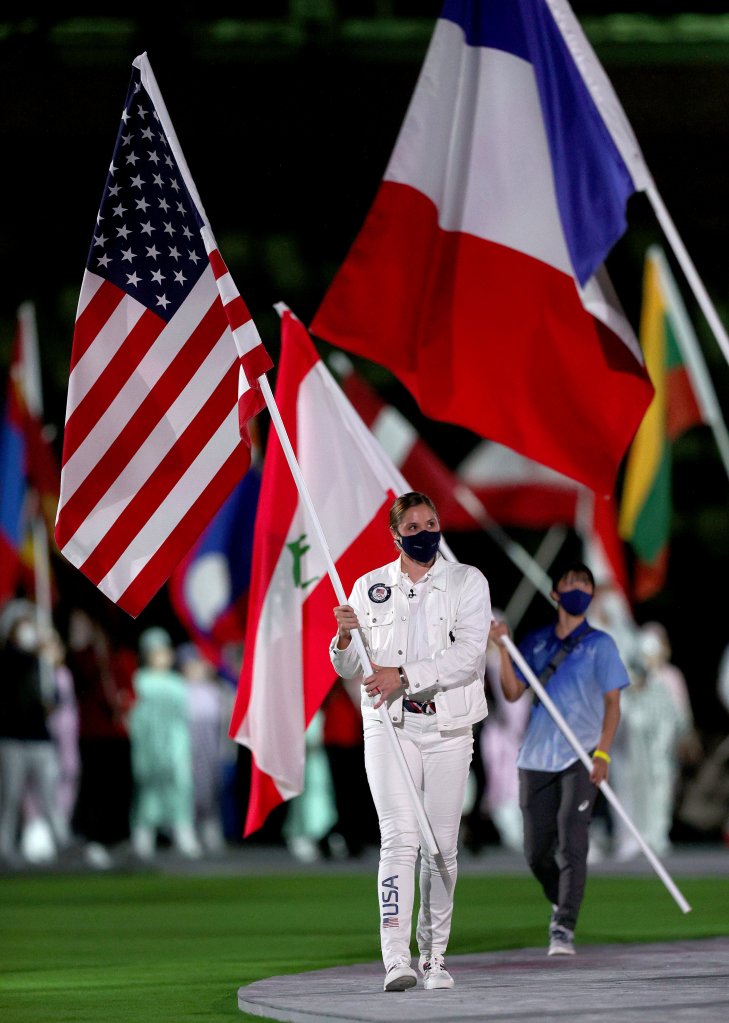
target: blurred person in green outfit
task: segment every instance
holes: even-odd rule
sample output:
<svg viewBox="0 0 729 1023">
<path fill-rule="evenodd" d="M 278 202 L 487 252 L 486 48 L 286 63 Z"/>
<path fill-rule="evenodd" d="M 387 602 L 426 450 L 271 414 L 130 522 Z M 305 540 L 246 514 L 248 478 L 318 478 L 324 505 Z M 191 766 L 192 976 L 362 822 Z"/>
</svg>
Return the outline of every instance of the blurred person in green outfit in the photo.
<svg viewBox="0 0 729 1023">
<path fill-rule="evenodd" d="M 187 685 L 182 675 L 174 668 L 175 654 L 170 636 L 163 628 L 151 628 L 142 633 L 139 643 L 140 665 L 134 676 L 135 701 L 129 716 L 134 794 L 131 818 L 132 843 L 135 854 L 142 859 L 150 859 L 154 855 L 158 833 L 163 832 L 168 834 L 176 851 L 189 858 L 200 856 L 201 850 L 194 831 L 194 793 Z"/>
</svg>

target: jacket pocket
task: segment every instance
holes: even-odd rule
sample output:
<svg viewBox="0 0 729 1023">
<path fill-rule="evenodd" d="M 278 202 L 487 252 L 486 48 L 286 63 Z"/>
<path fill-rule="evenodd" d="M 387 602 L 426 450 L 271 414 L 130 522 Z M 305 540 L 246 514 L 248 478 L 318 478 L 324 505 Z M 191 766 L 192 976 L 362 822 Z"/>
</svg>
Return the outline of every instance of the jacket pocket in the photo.
<svg viewBox="0 0 729 1023">
<path fill-rule="evenodd" d="M 391 640 L 392 631 L 394 622 L 394 611 L 376 611 L 368 616 L 370 634 L 369 641 L 369 645 L 371 652 L 380 651 L 387 647 Z"/>
<path fill-rule="evenodd" d="M 473 723 L 486 717 L 488 713 L 487 703 L 485 698 L 483 684 L 478 677 L 464 685 L 446 689 L 436 694 L 435 698 L 437 711 L 441 715 L 442 721 L 450 726 L 458 727 L 460 723 Z"/>
<path fill-rule="evenodd" d="M 444 696 L 448 715 L 452 718 L 459 718 L 467 715 L 471 709 L 466 686 L 457 686 L 443 691 L 442 696 Z"/>
</svg>

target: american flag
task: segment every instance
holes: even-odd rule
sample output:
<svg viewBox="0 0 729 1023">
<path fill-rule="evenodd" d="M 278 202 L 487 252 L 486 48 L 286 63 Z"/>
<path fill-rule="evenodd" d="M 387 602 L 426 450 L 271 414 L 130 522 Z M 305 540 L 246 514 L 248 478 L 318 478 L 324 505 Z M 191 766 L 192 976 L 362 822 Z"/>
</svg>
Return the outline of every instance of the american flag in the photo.
<svg viewBox="0 0 729 1023">
<path fill-rule="evenodd" d="M 136 60 L 91 244 L 76 317 L 68 392 L 56 537 L 60 552 L 114 602 L 135 617 L 156 593 L 251 464 L 247 420 L 264 406 L 256 380 L 271 367 L 270 359 L 219 252 L 147 58 L 143 53 Z"/>
</svg>

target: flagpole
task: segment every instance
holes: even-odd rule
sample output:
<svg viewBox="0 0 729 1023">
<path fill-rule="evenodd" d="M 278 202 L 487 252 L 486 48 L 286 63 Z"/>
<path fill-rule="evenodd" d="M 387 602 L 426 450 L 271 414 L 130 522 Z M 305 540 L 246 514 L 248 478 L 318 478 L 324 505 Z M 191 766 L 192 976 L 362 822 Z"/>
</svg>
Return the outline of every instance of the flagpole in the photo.
<svg viewBox="0 0 729 1023">
<path fill-rule="evenodd" d="M 676 324 L 676 341 L 680 348 L 703 415 L 713 432 L 718 449 L 726 471 L 729 477 L 729 433 L 724 422 L 716 393 L 714 389 L 694 330 L 678 289 L 669 268 L 665 255 L 659 246 L 651 246 L 646 254 L 648 259 L 652 259 L 656 265 L 661 283 L 665 291 Z"/>
<path fill-rule="evenodd" d="M 347 604 L 347 598 L 330 552 L 327 541 L 282 419 L 266 376 L 262 375 L 257 379 L 284 453 L 295 480 L 297 488 L 309 514 L 326 560 L 328 573 L 339 604 Z M 415 787 L 386 705 L 384 704 L 378 709 L 392 747 L 395 752 L 398 765 L 412 801 L 422 835 L 431 853 L 437 861 L 446 886 L 452 890 L 453 880 L 446 868 L 431 826 Z M 351 635 L 365 675 L 372 675 L 372 668 L 360 632 L 356 631 Z"/>
<path fill-rule="evenodd" d="M 40 495 L 36 489 L 29 489 L 27 499 L 27 509 L 32 541 L 36 620 L 39 636 L 43 643 L 50 639 L 52 628 L 52 609 L 50 555 L 47 529 Z M 28 412 L 42 424 L 44 412 L 42 384 L 35 305 L 28 300 L 19 306 L 17 316 L 21 340 L 21 353 L 20 357 L 23 397 Z M 55 687 L 52 668 L 46 658 L 39 654 L 39 665 L 43 690 L 46 698 L 51 701 Z"/>
<path fill-rule="evenodd" d="M 568 0 L 545 0 L 578 71 L 617 148 L 629 171 L 637 190 L 645 193 L 726 359 L 729 363 L 729 337 L 658 190 L 639 147 L 637 140 L 607 75 L 597 58 Z"/>
<path fill-rule="evenodd" d="M 505 618 L 513 632 L 516 630 L 533 597 L 535 588 L 533 582 L 525 576 L 518 585 L 504 611 Z M 561 525 L 553 525 L 544 536 L 535 555 L 534 559 L 541 568 L 551 565 L 566 539 L 566 528 Z M 550 584 L 550 593 L 542 593 L 552 602 L 550 596 L 552 588 Z"/>
<path fill-rule="evenodd" d="M 503 635 L 500 640 L 528 680 L 533 689 L 569 742 L 588 771 L 592 771 L 592 762 L 572 730 L 555 705 L 509 636 Z M 599 784 L 600 789 L 636 839 L 647 858 L 682 911 L 686 914 L 692 910 L 690 906 L 658 858 L 646 843 L 608 783 L 604 781 Z"/>
<path fill-rule="evenodd" d="M 542 567 L 522 546 L 515 541 L 491 518 L 486 508 L 474 492 L 466 484 L 459 484 L 454 491 L 454 496 L 458 502 L 479 524 L 483 530 L 491 536 L 509 558 L 531 582 L 534 588 L 538 590 L 548 599 L 552 589 L 551 580 Z"/>
<path fill-rule="evenodd" d="M 729 338 L 704 285 L 665 205 L 653 181 L 644 189 L 660 224 L 705 316 L 728 363 L 729 361 Z"/>
</svg>

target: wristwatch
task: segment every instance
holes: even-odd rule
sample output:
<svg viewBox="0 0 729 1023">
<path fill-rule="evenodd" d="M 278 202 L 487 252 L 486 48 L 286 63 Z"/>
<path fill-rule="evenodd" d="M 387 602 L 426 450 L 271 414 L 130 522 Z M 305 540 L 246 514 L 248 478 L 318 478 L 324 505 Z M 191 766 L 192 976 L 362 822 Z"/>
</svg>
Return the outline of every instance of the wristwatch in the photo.
<svg viewBox="0 0 729 1023">
<path fill-rule="evenodd" d="M 409 684 L 402 665 L 398 667 L 399 676 L 402 689 L 406 690 Z"/>
</svg>

